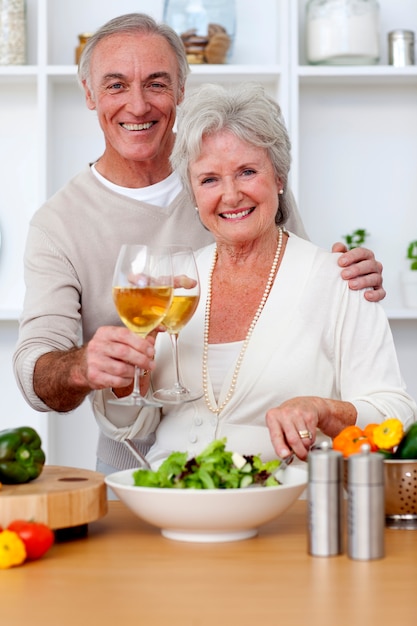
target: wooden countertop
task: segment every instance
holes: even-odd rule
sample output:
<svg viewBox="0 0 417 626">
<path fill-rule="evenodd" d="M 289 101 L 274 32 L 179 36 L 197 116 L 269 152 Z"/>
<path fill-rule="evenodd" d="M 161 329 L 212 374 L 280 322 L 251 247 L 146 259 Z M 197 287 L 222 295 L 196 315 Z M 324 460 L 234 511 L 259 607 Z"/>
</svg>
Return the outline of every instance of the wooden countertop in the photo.
<svg viewBox="0 0 417 626">
<path fill-rule="evenodd" d="M 107 516 L 89 525 L 87 537 L 55 544 L 42 559 L 19 567 L 0 571 L 1 623 L 13 626 L 104 626 L 116 624 L 123 626 L 213 626 L 289 626 L 310 626 L 415 625 L 417 618 L 415 599 L 417 591 L 417 531 L 386 529 L 386 558 L 375 561 L 352 561 L 345 555 L 330 558 L 312 557 L 307 554 L 306 501 L 298 501 L 280 518 L 261 528 L 259 536 L 245 541 L 217 544 L 199 544 L 176 542 L 162 537 L 158 531 L 135 517 L 122 503 L 111 501 Z"/>
</svg>

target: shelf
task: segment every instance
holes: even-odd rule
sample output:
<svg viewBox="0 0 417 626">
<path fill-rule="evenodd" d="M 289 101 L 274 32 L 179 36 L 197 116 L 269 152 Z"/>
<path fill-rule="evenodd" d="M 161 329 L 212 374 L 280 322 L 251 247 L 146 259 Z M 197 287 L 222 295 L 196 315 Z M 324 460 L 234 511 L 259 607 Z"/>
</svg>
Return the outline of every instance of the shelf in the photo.
<svg viewBox="0 0 417 626">
<path fill-rule="evenodd" d="M 275 77 L 281 73 L 281 65 L 264 65 L 228 64 L 220 65 L 210 64 L 202 65 L 190 65 L 192 75 L 210 76 L 214 75 L 223 76 L 233 74 L 244 76 L 245 80 L 249 77 Z"/>
<path fill-rule="evenodd" d="M 227 77 L 235 75 L 246 80 L 259 78 L 259 80 L 270 79 L 275 78 L 280 75 L 282 70 L 280 65 L 276 64 L 270 65 L 261 65 L 256 64 L 252 65 L 242 64 L 201 64 L 201 65 L 190 65 L 191 76 L 200 76 L 204 78 L 223 77 Z M 4 66 L 0 71 L 0 75 L 20 77 L 26 75 L 35 75 L 42 70 L 41 66 Z M 77 65 L 47 65 L 45 69 L 46 74 L 50 76 L 76 76 L 77 72 Z"/>
<path fill-rule="evenodd" d="M 321 66 L 299 65 L 297 71 L 299 78 L 305 82 L 310 81 L 326 80 L 332 83 L 353 80 L 357 81 L 368 80 L 385 84 L 396 83 L 408 83 L 413 84 L 417 82 L 417 66 L 400 67 L 386 66 Z M 282 74 L 282 67 L 278 64 L 267 65 L 227 64 L 220 65 L 210 64 L 190 65 L 191 76 L 196 77 L 209 78 L 237 76 L 246 80 L 257 80 L 274 79 Z M 23 65 L 19 66 L 0 66 L 0 78 L 3 77 L 20 79 L 28 76 L 33 77 L 43 72 L 43 66 L 31 65 Z M 46 65 L 45 74 L 52 76 L 75 76 L 77 72 L 77 65 Z"/>
<path fill-rule="evenodd" d="M 195 65 L 190 67 L 191 71 L 189 77 L 188 82 L 195 85 L 207 82 L 234 83 L 246 81 L 255 81 L 267 85 L 276 85 L 282 73 L 281 65 L 244 65 L 233 64 L 213 65 Z M 35 81 L 41 76 L 47 76 L 53 83 L 74 83 L 77 79 L 77 65 L 58 65 L 36 66 L 14 66 L 0 67 L 0 81 L 4 80 L 18 82 Z"/>
<path fill-rule="evenodd" d="M 0 310 L 0 322 L 18 321 L 20 317 L 21 313 L 21 311 L 17 309 L 8 309 L 10 310 L 4 309 L 6 310 Z"/>
<path fill-rule="evenodd" d="M 347 84 L 352 83 L 359 84 L 375 84 L 387 86 L 410 85 L 417 85 L 417 66 L 400 67 L 384 66 L 307 66 L 303 65 L 298 67 L 298 75 L 303 84 L 326 84 L 337 85 L 341 83 Z"/>
<path fill-rule="evenodd" d="M 386 313 L 389 320 L 417 320 L 417 309 L 412 309 L 402 308 L 394 309 L 388 308 L 390 309 L 386 309 Z"/>
<path fill-rule="evenodd" d="M 223 65 L 199 65 L 191 66 L 191 72 L 186 84 L 192 87 L 209 82 L 217 82 L 230 85 L 245 82 L 257 82 L 261 83 L 279 99 L 282 106 L 284 98 L 279 93 L 278 87 L 281 76 L 281 66 L 277 65 L 250 65 L 227 64 Z"/>
<path fill-rule="evenodd" d="M 27 83 L 31 83 L 36 84 L 38 74 L 38 70 L 37 66 L 0 66 L 0 83 L 14 83 L 18 84 Z"/>
</svg>

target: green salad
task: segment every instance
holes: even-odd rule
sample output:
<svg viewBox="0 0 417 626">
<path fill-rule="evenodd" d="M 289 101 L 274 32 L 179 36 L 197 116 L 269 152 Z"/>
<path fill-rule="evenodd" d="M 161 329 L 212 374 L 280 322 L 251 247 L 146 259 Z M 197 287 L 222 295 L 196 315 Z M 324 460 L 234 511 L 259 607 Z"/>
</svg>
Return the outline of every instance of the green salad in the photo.
<svg viewBox="0 0 417 626">
<path fill-rule="evenodd" d="M 186 452 L 172 452 L 156 471 L 145 469 L 139 469 L 133 472 L 134 486 L 189 489 L 232 489 L 247 487 L 251 485 L 262 486 L 275 486 L 280 484 L 274 475 L 280 464 L 279 460 L 264 462 L 256 455 L 243 455 L 226 450 L 226 438 L 211 443 L 198 455 L 188 460 Z"/>
</svg>

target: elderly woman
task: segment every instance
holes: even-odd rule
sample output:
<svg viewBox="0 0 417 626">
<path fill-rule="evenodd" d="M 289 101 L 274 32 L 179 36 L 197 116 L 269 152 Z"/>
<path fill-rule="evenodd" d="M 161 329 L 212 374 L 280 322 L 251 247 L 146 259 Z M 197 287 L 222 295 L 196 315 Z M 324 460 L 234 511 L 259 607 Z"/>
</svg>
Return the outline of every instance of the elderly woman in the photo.
<svg viewBox="0 0 417 626">
<path fill-rule="evenodd" d="M 156 428 L 156 440 L 147 457 L 156 466 L 174 450 L 187 450 L 192 457 L 214 439 L 227 437 L 228 447 L 243 454 L 260 453 L 265 460 L 278 456 L 286 457 L 292 451 L 304 461 L 311 445 L 322 437 L 335 437 L 346 425 L 357 424 L 361 426 L 397 415 L 406 426 L 417 418 L 417 406 L 404 387 L 387 319 L 381 306 L 365 301 L 362 292 L 354 292 L 341 280 L 336 254 L 324 250 L 284 229 L 292 204 L 286 199 L 290 165 L 290 143 L 278 104 L 259 86 L 245 84 L 231 91 L 209 84 L 187 97 L 179 112 L 178 131 L 171 162 L 194 199 L 202 224 L 214 235 L 215 243 L 196 253 L 202 286 L 200 303 L 195 315 L 180 335 L 180 358 L 184 381 L 194 388 L 200 385 L 204 393 L 200 400 L 178 406 L 165 406 L 163 410 L 143 408 L 137 416 L 123 417 L 120 410 L 106 403 L 106 392 L 98 392 L 93 404 L 100 425 L 111 437 L 144 436 Z M 168 336 L 161 333 L 156 340 L 155 367 L 152 374 L 154 388 L 170 386 L 174 377 Z"/>
</svg>

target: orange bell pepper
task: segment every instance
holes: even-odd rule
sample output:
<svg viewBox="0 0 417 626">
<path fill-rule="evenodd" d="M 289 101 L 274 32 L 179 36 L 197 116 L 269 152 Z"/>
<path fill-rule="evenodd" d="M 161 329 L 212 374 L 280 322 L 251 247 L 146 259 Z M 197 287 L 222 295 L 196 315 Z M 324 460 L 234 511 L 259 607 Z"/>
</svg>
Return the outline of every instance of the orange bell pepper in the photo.
<svg viewBox="0 0 417 626">
<path fill-rule="evenodd" d="M 363 430 L 364 435 L 368 438 L 369 443 L 371 447 L 371 451 L 376 451 L 379 449 L 375 442 L 374 435 L 375 428 L 376 428 L 380 425 L 376 423 L 369 423 Z"/>
<path fill-rule="evenodd" d="M 345 458 L 353 454 L 360 452 L 362 445 L 367 444 L 372 445 L 370 439 L 365 435 L 363 430 L 357 426 L 353 425 L 345 428 L 333 439 L 333 449 L 341 452 Z"/>
</svg>

